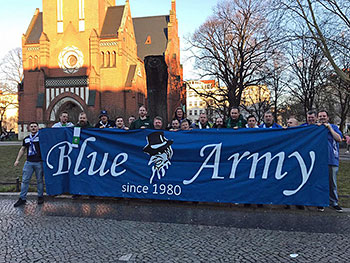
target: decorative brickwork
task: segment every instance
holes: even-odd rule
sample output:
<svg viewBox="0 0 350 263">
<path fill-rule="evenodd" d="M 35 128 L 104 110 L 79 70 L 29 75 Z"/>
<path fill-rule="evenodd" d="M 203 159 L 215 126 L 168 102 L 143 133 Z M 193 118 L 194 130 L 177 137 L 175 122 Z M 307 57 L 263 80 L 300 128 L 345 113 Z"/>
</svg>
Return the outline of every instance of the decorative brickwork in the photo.
<svg viewBox="0 0 350 263">
<path fill-rule="evenodd" d="M 51 87 L 81 87 L 79 86 L 87 87 L 89 83 L 88 77 L 86 76 L 80 76 L 82 77 L 63 78 L 47 78 L 45 81 L 45 86 L 46 88 Z"/>
<path fill-rule="evenodd" d="M 171 10 L 169 15 L 158 17 L 149 17 L 141 18 L 142 24 L 136 25 L 131 15 L 129 0 L 122 6 L 115 6 L 115 0 L 82 0 L 78 1 L 64 0 L 44 0 L 43 5 L 43 11 L 36 10 L 27 31 L 22 38 L 24 80 L 19 91 L 19 123 L 22 128 L 31 121 L 36 120 L 42 125 L 51 125 L 58 117 L 60 110 L 82 109 L 88 112 L 88 116 L 97 116 L 100 109 L 108 109 L 113 117 L 117 114 L 126 117 L 132 114 L 137 115 L 138 107 L 146 102 L 147 94 L 144 57 L 148 55 L 163 55 L 168 66 L 168 101 L 169 117 L 173 112 L 174 108 L 180 104 L 180 91 L 182 76 L 182 69 L 180 65 L 180 57 L 175 0 L 171 0 Z M 146 44 L 142 35 L 138 40 L 138 34 L 143 31 L 153 40 Z M 146 50 L 145 45 L 152 49 Z M 160 32 L 155 32 L 155 27 Z"/>
</svg>

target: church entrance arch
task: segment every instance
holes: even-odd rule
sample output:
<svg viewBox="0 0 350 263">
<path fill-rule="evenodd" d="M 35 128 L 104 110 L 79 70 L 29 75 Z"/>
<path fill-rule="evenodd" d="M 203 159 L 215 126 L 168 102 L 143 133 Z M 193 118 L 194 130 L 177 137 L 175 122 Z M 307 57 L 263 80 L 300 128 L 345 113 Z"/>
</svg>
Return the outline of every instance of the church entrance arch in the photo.
<svg viewBox="0 0 350 263">
<path fill-rule="evenodd" d="M 84 111 L 83 107 L 78 101 L 73 98 L 69 97 L 65 97 L 56 103 L 54 107 L 52 109 L 50 116 L 50 121 L 54 121 L 59 120 L 59 114 L 63 111 L 64 111 L 68 112 L 69 116 L 69 121 L 75 123 L 78 121 L 78 117 L 80 112 Z"/>
</svg>

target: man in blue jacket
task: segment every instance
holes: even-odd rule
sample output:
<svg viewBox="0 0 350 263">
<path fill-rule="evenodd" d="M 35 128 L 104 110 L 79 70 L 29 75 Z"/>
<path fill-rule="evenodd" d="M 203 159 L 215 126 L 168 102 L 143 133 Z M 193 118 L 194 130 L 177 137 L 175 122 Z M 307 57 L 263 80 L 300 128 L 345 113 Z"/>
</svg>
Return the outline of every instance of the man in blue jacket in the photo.
<svg viewBox="0 0 350 263">
<path fill-rule="evenodd" d="M 328 162 L 329 180 L 330 206 L 334 208 L 338 212 L 343 212 L 342 208 L 338 205 L 337 182 L 337 175 L 339 164 L 339 143 L 342 139 L 342 134 L 338 127 L 334 124 L 330 124 L 329 121 L 328 112 L 325 110 L 319 110 L 318 115 L 319 125 L 324 125 L 328 130 Z"/>
<path fill-rule="evenodd" d="M 265 111 L 264 118 L 264 123 L 260 125 L 259 124 L 259 128 L 282 128 L 282 126 L 278 124 L 274 121 L 274 119 L 273 115 L 271 111 L 267 111 L 266 113 Z"/>
</svg>

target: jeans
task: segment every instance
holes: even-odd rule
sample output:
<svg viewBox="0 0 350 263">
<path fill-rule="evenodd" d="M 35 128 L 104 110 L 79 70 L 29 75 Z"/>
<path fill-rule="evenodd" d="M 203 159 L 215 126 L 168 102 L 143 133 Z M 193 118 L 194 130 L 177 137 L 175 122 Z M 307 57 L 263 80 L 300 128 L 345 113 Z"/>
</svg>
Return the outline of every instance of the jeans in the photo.
<svg viewBox="0 0 350 263">
<path fill-rule="evenodd" d="M 334 206 L 338 205 L 338 201 L 337 186 L 337 178 L 338 166 L 329 165 L 328 167 L 329 171 L 329 184 L 330 202 L 330 206 Z"/>
<path fill-rule="evenodd" d="M 23 200 L 26 200 L 26 196 L 29 188 L 29 185 L 33 172 L 35 172 L 37 183 L 38 198 L 39 197 L 43 197 L 43 192 L 44 188 L 43 181 L 43 169 L 42 162 L 30 162 L 26 161 L 24 165 L 23 170 L 21 188 L 20 198 Z"/>
</svg>

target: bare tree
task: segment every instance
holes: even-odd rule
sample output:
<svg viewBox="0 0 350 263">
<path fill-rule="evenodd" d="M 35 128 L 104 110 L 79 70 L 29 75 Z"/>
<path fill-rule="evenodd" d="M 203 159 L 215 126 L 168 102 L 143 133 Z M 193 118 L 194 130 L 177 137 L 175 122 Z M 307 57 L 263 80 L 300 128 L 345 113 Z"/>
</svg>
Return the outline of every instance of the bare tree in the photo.
<svg viewBox="0 0 350 263">
<path fill-rule="evenodd" d="M 266 86 L 258 85 L 260 86 L 255 86 L 247 87 L 244 91 L 244 95 L 242 99 L 242 103 L 241 106 L 244 110 L 250 114 L 255 114 L 256 117 L 259 124 L 263 120 L 263 116 L 266 111 L 270 109 L 270 93 L 267 87 Z"/>
<path fill-rule="evenodd" d="M 269 106 L 274 109 L 273 111 L 275 120 L 277 120 L 277 116 L 280 111 L 280 106 L 283 102 L 283 97 L 285 96 L 287 87 L 287 72 L 288 62 L 286 58 L 281 51 L 275 50 L 271 57 L 271 60 L 266 64 L 266 68 L 265 72 L 266 80 L 265 80 L 271 92 L 270 101 Z"/>
<path fill-rule="evenodd" d="M 264 11 L 268 8 L 269 1 L 247 0 L 226 0 L 219 3 L 216 7 L 213 14 L 193 35 L 189 41 L 196 66 L 201 78 L 208 78 L 219 80 L 221 84 L 215 93 L 205 92 L 198 94 L 203 97 L 212 99 L 223 108 L 227 107 L 226 104 L 231 107 L 240 105 L 243 91 L 246 87 L 259 85 L 264 78 L 262 73 L 264 65 L 268 59 L 268 52 L 272 49 L 271 32 L 273 31 L 268 29 L 269 24 Z"/>
<path fill-rule="evenodd" d="M 343 81 L 350 83 L 350 76 L 344 73 L 339 65 L 341 65 L 338 56 L 340 49 L 346 48 L 348 54 L 350 51 L 350 47 L 345 45 L 338 41 L 339 37 L 344 36 L 349 39 L 350 29 L 350 2 L 341 0 L 275 0 L 275 5 L 288 11 L 292 14 L 288 17 L 288 21 L 292 15 L 304 22 L 308 30 L 311 38 L 315 41 L 322 51 L 324 55 L 328 60 L 336 73 Z M 288 23 L 288 27 L 290 27 L 291 23 Z"/>
<path fill-rule="evenodd" d="M 324 104 L 329 104 L 327 108 L 331 109 L 332 117 L 337 117 L 340 119 L 339 126 L 340 130 L 343 131 L 347 120 L 347 118 L 350 112 L 350 84 L 346 83 L 337 75 L 333 72 L 328 78 L 328 84 L 325 90 Z M 350 75 L 350 65 L 349 63 L 346 65 L 344 65 L 343 72 L 346 74 Z"/>
<path fill-rule="evenodd" d="M 298 121 L 302 121 L 306 119 L 304 117 L 302 120 L 301 116 L 304 116 L 304 108 L 302 103 L 290 95 L 287 99 L 283 100 L 279 107 L 279 112 L 278 110 L 279 117 L 280 117 L 283 124 L 287 124 L 287 120 L 292 116 L 294 116 Z"/>
<path fill-rule="evenodd" d="M 290 79 L 288 86 L 292 96 L 303 105 L 303 115 L 306 116 L 306 112 L 313 109 L 315 105 L 315 100 L 317 96 L 322 90 L 326 83 L 326 79 L 329 71 L 328 65 L 324 55 L 316 43 L 311 39 L 305 37 L 290 43 L 289 54 L 290 60 L 289 64 L 290 74 Z"/>
<path fill-rule="evenodd" d="M 16 90 L 18 85 L 22 82 L 23 78 L 22 52 L 21 48 L 16 48 L 11 50 L 4 56 L 0 62 L 0 72 L 1 80 L 4 82 L 8 83 L 8 88 L 14 91 Z"/>
<path fill-rule="evenodd" d="M 9 93 L 8 85 L 0 83 L 0 133 L 2 132 L 3 128 L 3 122 L 4 124 L 6 114 L 10 107 L 18 107 L 17 99 L 15 98 L 17 94 L 18 93 L 10 92 Z"/>
</svg>

